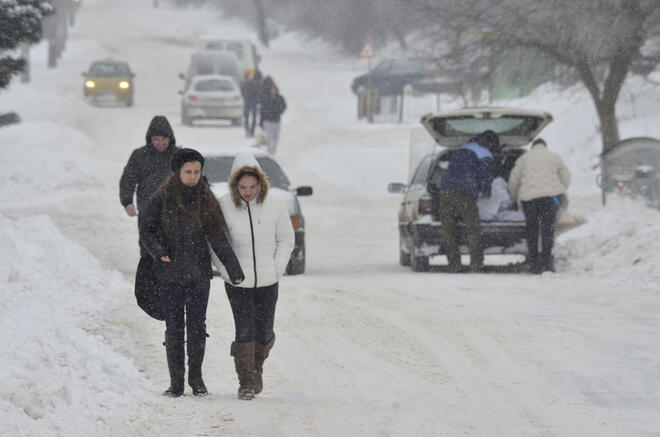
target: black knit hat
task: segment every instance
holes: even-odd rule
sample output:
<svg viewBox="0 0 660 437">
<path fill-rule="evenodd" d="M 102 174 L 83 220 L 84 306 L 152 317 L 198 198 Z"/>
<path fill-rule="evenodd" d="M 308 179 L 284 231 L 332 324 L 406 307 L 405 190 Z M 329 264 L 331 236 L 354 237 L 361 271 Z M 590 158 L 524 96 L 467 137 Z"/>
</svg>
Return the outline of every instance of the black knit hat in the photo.
<svg viewBox="0 0 660 437">
<path fill-rule="evenodd" d="M 491 130 L 487 130 L 475 136 L 475 141 L 492 152 L 495 152 L 499 151 L 500 147 L 499 137 L 496 132 Z"/>
<path fill-rule="evenodd" d="M 176 152 L 172 158 L 171 163 L 171 170 L 177 173 L 186 162 L 190 162 L 197 161 L 201 163 L 202 167 L 204 166 L 204 157 L 197 151 L 193 149 L 187 148 L 182 148 Z"/>
</svg>

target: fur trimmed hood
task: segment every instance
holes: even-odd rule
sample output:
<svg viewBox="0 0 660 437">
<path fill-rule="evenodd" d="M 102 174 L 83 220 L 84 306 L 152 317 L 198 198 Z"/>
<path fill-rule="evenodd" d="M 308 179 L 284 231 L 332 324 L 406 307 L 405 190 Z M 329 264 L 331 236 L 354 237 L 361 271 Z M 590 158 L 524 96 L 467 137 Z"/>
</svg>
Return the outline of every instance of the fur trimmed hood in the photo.
<svg viewBox="0 0 660 437">
<path fill-rule="evenodd" d="M 233 171 L 229 181 L 229 187 L 234 205 L 239 209 L 242 205 L 243 200 L 241 197 L 238 190 L 238 182 L 241 177 L 247 173 L 253 174 L 257 177 L 260 187 L 259 192 L 256 199 L 257 203 L 263 203 L 268 193 L 269 187 L 270 185 L 267 177 L 255 159 L 255 165 L 243 165 Z"/>
</svg>

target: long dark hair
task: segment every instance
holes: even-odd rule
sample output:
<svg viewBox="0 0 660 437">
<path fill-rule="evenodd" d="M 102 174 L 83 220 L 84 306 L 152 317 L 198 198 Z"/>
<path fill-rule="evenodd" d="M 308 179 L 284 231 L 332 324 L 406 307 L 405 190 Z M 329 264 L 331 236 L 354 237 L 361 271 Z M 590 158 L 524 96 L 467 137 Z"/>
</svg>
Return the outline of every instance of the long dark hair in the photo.
<svg viewBox="0 0 660 437">
<path fill-rule="evenodd" d="M 193 199 L 193 207 L 192 211 L 188 210 L 183 204 L 181 197 L 181 191 L 184 186 L 180 179 L 179 172 L 174 172 L 161 186 L 158 190 L 155 195 L 160 195 L 162 200 L 162 219 L 166 228 L 169 232 L 173 231 L 168 212 L 169 205 L 173 202 L 184 224 L 189 224 L 198 229 L 205 227 L 211 232 L 224 232 L 227 228 L 223 213 L 217 199 L 211 190 L 206 177 L 202 176 L 198 184 L 194 188 Z"/>
</svg>

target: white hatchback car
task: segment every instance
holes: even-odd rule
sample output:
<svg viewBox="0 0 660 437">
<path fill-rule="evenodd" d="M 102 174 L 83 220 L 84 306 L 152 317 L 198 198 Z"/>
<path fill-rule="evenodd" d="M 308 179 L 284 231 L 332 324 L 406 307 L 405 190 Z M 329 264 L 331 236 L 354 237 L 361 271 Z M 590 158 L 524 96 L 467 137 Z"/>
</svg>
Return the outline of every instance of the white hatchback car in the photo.
<svg viewBox="0 0 660 437">
<path fill-rule="evenodd" d="M 231 76 L 217 75 L 200 75 L 192 78 L 190 85 L 186 90 L 182 92 L 181 110 L 182 124 L 191 126 L 194 120 L 207 119 L 229 119 L 233 125 L 238 126 L 242 124 L 244 102 L 239 88 L 235 80 Z"/>
</svg>

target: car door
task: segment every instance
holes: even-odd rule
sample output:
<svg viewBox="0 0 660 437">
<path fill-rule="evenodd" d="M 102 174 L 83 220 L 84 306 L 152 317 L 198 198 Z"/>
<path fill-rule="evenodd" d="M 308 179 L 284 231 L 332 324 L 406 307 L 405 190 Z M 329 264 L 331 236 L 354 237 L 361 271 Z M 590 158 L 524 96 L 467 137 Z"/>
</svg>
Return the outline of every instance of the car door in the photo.
<svg viewBox="0 0 660 437">
<path fill-rule="evenodd" d="M 400 216 L 400 224 L 407 224 L 415 220 L 419 217 L 419 204 L 420 200 L 427 192 L 426 188 L 428 175 L 431 164 L 433 161 L 433 155 L 426 155 L 420 162 L 407 188 L 402 201 Z"/>
</svg>

